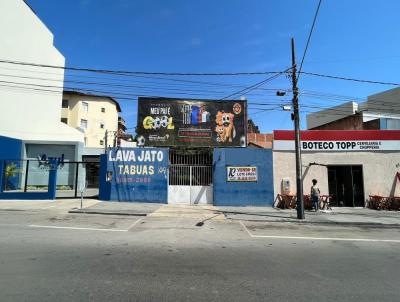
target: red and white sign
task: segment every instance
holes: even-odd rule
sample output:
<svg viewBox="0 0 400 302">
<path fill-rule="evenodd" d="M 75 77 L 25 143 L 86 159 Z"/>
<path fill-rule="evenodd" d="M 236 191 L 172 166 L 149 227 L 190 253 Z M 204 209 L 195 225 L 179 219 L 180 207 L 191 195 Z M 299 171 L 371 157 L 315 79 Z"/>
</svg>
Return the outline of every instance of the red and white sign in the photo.
<svg viewBox="0 0 400 302">
<path fill-rule="evenodd" d="M 310 130 L 308 131 L 301 131 L 301 141 L 300 143 L 302 151 L 319 151 L 323 152 L 336 151 L 391 151 L 400 150 L 400 131 L 396 130 L 326 130 Z M 295 150 L 294 135 L 294 131 L 278 130 L 274 130 L 274 137 L 273 150 Z"/>
</svg>

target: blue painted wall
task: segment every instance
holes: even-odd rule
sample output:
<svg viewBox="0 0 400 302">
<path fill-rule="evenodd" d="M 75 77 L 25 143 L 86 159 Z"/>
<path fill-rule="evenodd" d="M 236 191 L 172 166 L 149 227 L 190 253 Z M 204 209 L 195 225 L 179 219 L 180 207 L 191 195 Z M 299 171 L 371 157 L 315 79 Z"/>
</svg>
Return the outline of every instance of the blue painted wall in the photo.
<svg viewBox="0 0 400 302">
<path fill-rule="evenodd" d="M 5 193 L 0 185 L 0 200 L 10 200 L 14 199 L 23 200 L 44 200 L 42 199 L 54 200 L 56 197 L 56 191 L 57 173 L 58 167 L 56 161 L 50 161 L 50 164 L 54 167 L 49 170 L 48 187 L 48 192 L 32 192 L 10 191 L 5 191 Z M 4 161 L 0 160 L 0 184 L 4 183 L 3 182 L 5 163 Z"/>
<path fill-rule="evenodd" d="M 112 182 L 106 180 L 107 174 L 107 154 L 101 154 L 100 157 L 100 161 L 99 182 L 99 198 L 100 200 L 109 201 L 111 196 L 111 186 Z"/>
<path fill-rule="evenodd" d="M 0 136 L 0 159 L 3 163 L 3 170 L 8 165 L 14 165 L 19 171 L 23 170 L 23 162 L 19 161 L 21 159 L 22 151 L 22 141 L 17 139 L 12 138 L 3 136 Z M 6 187 L 14 190 L 19 188 L 21 184 L 22 180 L 21 173 L 18 173 L 14 176 L 6 178 L 8 179 L 3 178 L 3 180 L 0 184 L 0 191 Z"/>
<path fill-rule="evenodd" d="M 236 148 L 215 148 L 213 158 L 213 169 L 214 205 L 219 206 L 272 206 L 274 201 L 273 188 L 273 171 L 272 150 L 268 149 Z M 256 166 L 258 173 L 258 182 L 227 182 L 227 166 Z"/>
<path fill-rule="evenodd" d="M 112 148 L 107 152 L 106 157 L 101 155 L 100 186 L 99 198 L 102 200 L 121 201 L 167 203 L 168 195 L 168 156 L 169 152 L 167 148 Z M 107 178 L 107 173 L 112 172 L 112 177 L 108 182 Z"/>
<path fill-rule="evenodd" d="M 22 151 L 21 153 L 22 145 L 22 141 L 17 139 L 12 138 L 3 136 L 0 136 L 0 159 L 14 160 L 18 160 L 21 159 Z"/>
</svg>

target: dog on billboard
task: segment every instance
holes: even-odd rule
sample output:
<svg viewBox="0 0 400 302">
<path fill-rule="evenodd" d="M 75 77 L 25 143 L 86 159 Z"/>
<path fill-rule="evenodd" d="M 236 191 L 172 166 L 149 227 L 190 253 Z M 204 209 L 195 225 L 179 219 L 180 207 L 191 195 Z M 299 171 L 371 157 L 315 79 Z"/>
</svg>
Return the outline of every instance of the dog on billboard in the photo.
<svg viewBox="0 0 400 302">
<path fill-rule="evenodd" d="M 218 136 L 217 138 L 217 142 L 219 137 L 220 142 L 227 142 L 225 141 L 231 142 L 236 135 L 236 133 L 234 125 L 234 114 L 230 113 L 226 113 L 223 111 L 218 111 L 215 122 L 216 122 L 217 126 L 215 130 L 216 131 Z M 223 127 L 223 132 L 221 128 L 221 127 Z"/>
<path fill-rule="evenodd" d="M 225 128 L 223 126 L 217 125 L 215 129 L 216 134 L 217 132 L 217 137 L 216 141 L 220 143 L 223 142 L 225 142 Z"/>
</svg>

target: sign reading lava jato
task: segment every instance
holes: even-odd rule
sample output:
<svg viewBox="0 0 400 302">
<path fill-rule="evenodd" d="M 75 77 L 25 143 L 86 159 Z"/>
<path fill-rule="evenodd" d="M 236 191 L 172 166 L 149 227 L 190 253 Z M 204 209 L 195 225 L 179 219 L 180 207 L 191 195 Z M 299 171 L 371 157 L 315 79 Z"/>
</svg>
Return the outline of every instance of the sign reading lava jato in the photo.
<svg viewBox="0 0 400 302">
<path fill-rule="evenodd" d="M 174 146 L 209 147 L 213 146 L 218 147 L 246 147 L 247 117 L 247 102 L 241 100 L 233 101 L 177 99 L 163 98 L 138 97 L 138 114 L 136 131 L 137 133 L 137 142 L 139 146 Z"/>
<path fill-rule="evenodd" d="M 112 171 L 112 181 L 118 184 L 144 184 L 149 185 L 161 180 L 165 181 L 167 173 L 168 163 L 168 149 L 152 148 L 145 149 L 143 148 L 113 148 L 108 151 L 107 157 L 108 161 L 107 171 Z"/>
<path fill-rule="evenodd" d="M 400 150 L 400 131 L 394 130 L 366 130 L 352 131 L 313 130 L 309 131 L 301 131 L 301 140 L 300 145 L 302 151 L 321 151 L 325 152 L 334 151 L 391 151 Z M 277 130 L 274 133 L 274 138 L 273 149 L 276 151 L 295 150 L 294 135 L 293 131 Z"/>
<path fill-rule="evenodd" d="M 253 166 L 228 166 L 227 169 L 227 181 L 234 182 L 256 182 L 258 179 L 257 171 L 257 167 Z"/>
</svg>

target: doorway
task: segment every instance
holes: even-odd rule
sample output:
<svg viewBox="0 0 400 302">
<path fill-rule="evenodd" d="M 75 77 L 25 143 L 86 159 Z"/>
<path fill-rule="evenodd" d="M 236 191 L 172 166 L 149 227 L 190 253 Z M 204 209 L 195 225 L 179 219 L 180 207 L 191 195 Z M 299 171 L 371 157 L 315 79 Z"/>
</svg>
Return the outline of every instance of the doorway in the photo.
<svg viewBox="0 0 400 302">
<path fill-rule="evenodd" d="M 332 206 L 345 207 L 365 207 L 364 200 L 363 173 L 362 165 L 339 165 L 337 166 L 328 166 L 328 179 L 329 195 L 332 195 L 331 204 Z"/>
<path fill-rule="evenodd" d="M 169 158 L 169 173 L 168 196 L 168 203 L 173 204 L 185 204 L 189 205 L 202 204 L 213 204 L 212 171 L 212 149 L 204 148 L 199 148 L 197 149 L 170 149 Z"/>
</svg>

